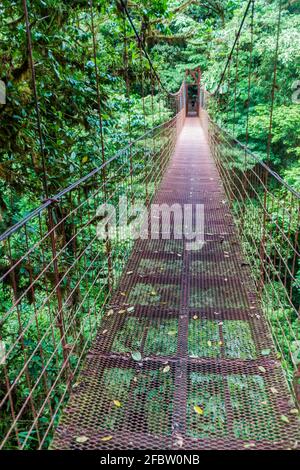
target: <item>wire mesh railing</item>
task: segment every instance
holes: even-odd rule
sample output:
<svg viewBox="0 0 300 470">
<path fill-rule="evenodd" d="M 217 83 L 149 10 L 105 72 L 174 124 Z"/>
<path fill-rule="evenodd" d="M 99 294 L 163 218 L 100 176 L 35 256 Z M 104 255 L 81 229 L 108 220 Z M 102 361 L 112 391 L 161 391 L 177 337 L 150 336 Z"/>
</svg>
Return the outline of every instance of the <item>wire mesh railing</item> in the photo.
<svg viewBox="0 0 300 470">
<path fill-rule="evenodd" d="M 256 287 L 278 351 L 278 359 L 281 359 L 289 384 L 299 400 L 300 326 L 299 317 L 300 295 L 299 231 L 300 215 L 300 194 L 290 187 L 260 159 L 245 146 L 208 118 L 208 134 L 212 153 L 221 176 L 226 194 L 230 203 L 244 251 L 251 268 Z"/>
<path fill-rule="evenodd" d="M 47 447 L 60 412 L 91 342 L 95 336 L 99 322 L 104 314 L 107 301 L 117 284 L 134 242 L 129 226 L 138 214 L 130 213 L 130 205 L 138 203 L 147 207 L 155 191 L 174 148 L 177 135 L 183 124 L 185 112 L 183 86 L 179 93 L 173 96 L 176 113 L 173 118 L 148 132 L 118 153 L 104 164 L 53 197 L 45 201 L 41 206 L 0 236 L 1 267 L 0 284 L 2 303 L 5 307 L 1 317 L 0 414 L 0 448 L 11 449 L 26 449 Z M 112 215 L 108 212 L 107 203 L 117 207 L 119 222 L 127 213 L 128 219 L 114 237 L 108 237 L 108 221 Z M 99 236 L 99 226 L 104 227 L 104 236 Z M 123 206 L 118 204 L 123 197 Z"/>
</svg>

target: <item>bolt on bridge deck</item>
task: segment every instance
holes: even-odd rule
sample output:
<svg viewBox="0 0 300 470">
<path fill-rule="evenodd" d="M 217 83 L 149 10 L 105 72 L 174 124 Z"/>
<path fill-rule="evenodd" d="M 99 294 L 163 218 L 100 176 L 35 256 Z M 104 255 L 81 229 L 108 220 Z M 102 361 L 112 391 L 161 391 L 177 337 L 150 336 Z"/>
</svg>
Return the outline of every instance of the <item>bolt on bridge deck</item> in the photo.
<svg viewBox="0 0 300 470">
<path fill-rule="evenodd" d="M 187 240 L 178 239 L 164 240 L 161 235 L 157 240 L 138 240 L 94 342 L 61 420 L 52 443 L 53 449 L 243 449 L 247 448 L 286 449 L 296 448 L 299 435 L 297 416 L 290 412 L 294 407 L 266 320 L 258 304 L 248 265 L 244 259 L 221 181 L 198 118 L 187 118 L 172 158 L 153 202 L 159 204 L 204 204 L 204 246 L 198 250 L 186 250 Z"/>
</svg>

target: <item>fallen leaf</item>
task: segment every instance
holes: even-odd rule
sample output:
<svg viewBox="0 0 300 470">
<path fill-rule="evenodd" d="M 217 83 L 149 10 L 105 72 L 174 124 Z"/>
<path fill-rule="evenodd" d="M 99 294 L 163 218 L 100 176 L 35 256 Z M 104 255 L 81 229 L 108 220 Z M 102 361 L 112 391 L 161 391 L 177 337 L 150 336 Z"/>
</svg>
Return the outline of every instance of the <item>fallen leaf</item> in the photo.
<svg viewBox="0 0 300 470">
<path fill-rule="evenodd" d="M 106 334 L 108 330 L 106 329 L 102 331 L 102 334 Z"/>
<path fill-rule="evenodd" d="M 109 311 L 108 309 L 107 316 L 111 316 L 114 312 L 113 309 L 110 309 Z"/>
<path fill-rule="evenodd" d="M 176 442 L 175 440 L 175 445 L 181 448 L 183 447 L 184 442 L 182 436 L 177 434 L 176 436 L 175 434 Z"/>
<path fill-rule="evenodd" d="M 120 407 L 122 406 L 121 402 L 118 400 L 113 400 L 113 404 L 114 402 L 115 406 Z"/>
<path fill-rule="evenodd" d="M 270 389 L 273 394 L 277 394 L 278 392 L 278 391 L 275 387 L 271 387 Z"/>
<path fill-rule="evenodd" d="M 75 438 L 76 442 L 80 443 L 84 443 L 88 441 L 89 439 L 88 437 L 84 436 L 79 436 Z"/>
<path fill-rule="evenodd" d="M 102 440 L 100 441 L 106 442 L 111 440 L 112 438 L 112 436 L 105 436 L 99 439 Z"/>
<path fill-rule="evenodd" d="M 129 275 L 133 274 L 133 271 L 129 271 L 128 270 L 127 275 Z"/>
<path fill-rule="evenodd" d="M 261 349 L 261 354 L 264 356 L 266 356 L 270 354 L 271 352 L 271 350 L 269 349 L 263 349 L 262 351 Z"/>
<path fill-rule="evenodd" d="M 134 352 L 131 355 L 133 360 L 137 361 L 141 361 L 142 359 L 141 353 L 138 351 Z"/>
<path fill-rule="evenodd" d="M 198 315 L 194 315 L 193 318 L 194 320 L 198 319 Z"/>
<path fill-rule="evenodd" d="M 263 373 L 267 372 L 266 371 L 266 369 L 262 366 L 258 366 L 258 369 Z"/>
<path fill-rule="evenodd" d="M 209 340 L 208 339 L 207 344 L 210 348 L 212 346 L 212 342 Z"/>
<path fill-rule="evenodd" d="M 221 346 L 223 343 L 224 342 L 220 341 L 217 343 Z"/>
<path fill-rule="evenodd" d="M 196 405 L 194 407 L 194 411 L 198 414 L 203 415 L 203 410 L 200 406 Z"/>
<path fill-rule="evenodd" d="M 176 335 L 177 331 L 175 330 L 170 330 L 170 332 L 169 330 L 167 334 L 170 336 L 172 336 Z"/>
<path fill-rule="evenodd" d="M 296 408 L 294 408 L 290 410 L 290 413 L 293 414 L 298 414 L 299 412 L 300 411 Z"/>
<path fill-rule="evenodd" d="M 244 443 L 244 448 L 256 447 L 255 446 L 255 444 L 253 443 L 246 443 L 245 445 Z"/>
<path fill-rule="evenodd" d="M 128 307 L 127 309 L 127 313 L 128 311 L 129 313 L 134 311 L 134 307 L 132 306 L 133 307 Z"/>
<path fill-rule="evenodd" d="M 117 312 L 120 314 L 126 313 L 126 310 L 124 309 L 122 309 Z"/>
<path fill-rule="evenodd" d="M 121 292 L 120 295 L 125 296 L 126 296 L 126 292 Z"/>
<path fill-rule="evenodd" d="M 158 294 L 154 291 L 152 291 L 149 293 L 153 296 L 157 295 Z"/>
<path fill-rule="evenodd" d="M 84 156 L 82 159 L 82 163 L 86 163 L 88 160 L 88 156 Z"/>
<path fill-rule="evenodd" d="M 166 373 L 170 371 L 170 366 L 168 365 L 164 367 L 163 372 L 164 373 Z"/>
<path fill-rule="evenodd" d="M 286 415 L 281 415 L 280 419 L 285 423 L 289 423 L 289 421 L 288 417 L 284 416 Z"/>
</svg>

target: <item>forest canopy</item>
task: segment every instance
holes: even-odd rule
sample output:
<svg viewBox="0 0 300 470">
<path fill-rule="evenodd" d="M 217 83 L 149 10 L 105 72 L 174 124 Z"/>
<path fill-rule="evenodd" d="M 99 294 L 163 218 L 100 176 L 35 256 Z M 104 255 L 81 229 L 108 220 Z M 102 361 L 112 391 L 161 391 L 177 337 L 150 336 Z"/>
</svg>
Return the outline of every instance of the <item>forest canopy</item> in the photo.
<svg viewBox="0 0 300 470">
<path fill-rule="evenodd" d="M 29 7 L 32 35 L 33 58 L 35 63 L 37 88 L 42 125 L 49 192 L 53 194 L 102 163 L 97 138 L 99 140 L 93 51 L 87 2 L 62 0 L 30 1 Z M 129 1 L 127 5 L 134 22 L 164 84 L 169 91 L 177 91 L 187 68 L 201 67 L 203 85 L 210 91 L 214 91 L 222 72 L 247 2 L 243 0 L 159 0 Z M 0 225 L 2 231 L 20 219 L 26 212 L 39 204 L 44 195 L 42 180 L 42 158 L 40 153 L 23 11 L 20 2 L 4 0 L 0 5 L 1 21 L 0 79 L 6 84 L 7 105 L 0 105 Z M 300 109 L 297 85 L 300 75 L 300 8 L 297 1 L 283 1 L 279 46 L 271 155 L 271 163 L 279 174 L 295 188 L 299 190 L 300 156 Z M 108 157 L 124 146 L 129 140 L 125 114 L 127 107 L 126 74 L 124 64 L 124 44 L 120 39 L 124 34 L 124 16 L 119 2 L 96 1 L 97 57 L 106 151 Z M 277 0 L 255 0 L 252 87 L 249 120 L 249 146 L 264 159 L 266 148 L 276 33 Z M 139 46 L 127 25 L 128 34 L 128 76 L 130 88 L 130 106 L 133 116 L 131 125 L 133 136 L 137 136 L 142 125 L 141 74 L 150 72 L 139 67 Z M 248 24 L 239 44 L 239 58 L 240 68 L 234 124 L 236 137 L 241 140 L 245 139 L 245 108 L 247 104 L 247 63 L 249 54 L 250 28 Z M 233 91 L 229 86 L 226 97 L 233 109 Z M 233 112 L 227 118 L 227 126 L 233 126 Z M 232 67 L 230 83 L 234 82 L 234 67 Z M 149 95 L 145 106 L 151 104 Z"/>
</svg>

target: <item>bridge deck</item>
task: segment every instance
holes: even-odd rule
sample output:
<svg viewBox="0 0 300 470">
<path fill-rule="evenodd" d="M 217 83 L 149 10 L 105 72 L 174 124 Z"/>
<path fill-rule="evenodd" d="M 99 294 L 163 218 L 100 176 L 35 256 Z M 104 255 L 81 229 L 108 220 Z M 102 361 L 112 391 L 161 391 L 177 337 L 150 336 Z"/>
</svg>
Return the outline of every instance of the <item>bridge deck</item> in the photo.
<svg viewBox="0 0 300 470">
<path fill-rule="evenodd" d="M 176 149 L 155 197 L 155 203 L 199 203 L 205 206 L 205 244 L 201 250 L 190 251 L 185 249 L 186 240 L 138 240 L 135 248 L 95 341 L 89 353 L 79 379 L 73 388 L 73 394 L 61 420 L 52 445 L 56 449 L 181 449 L 194 449 L 295 448 L 299 439 L 297 418 L 291 411 L 294 407 L 281 369 L 265 319 L 257 304 L 248 266 L 244 261 L 218 172 L 212 159 L 198 118 L 187 118 Z"/>
</svg>

